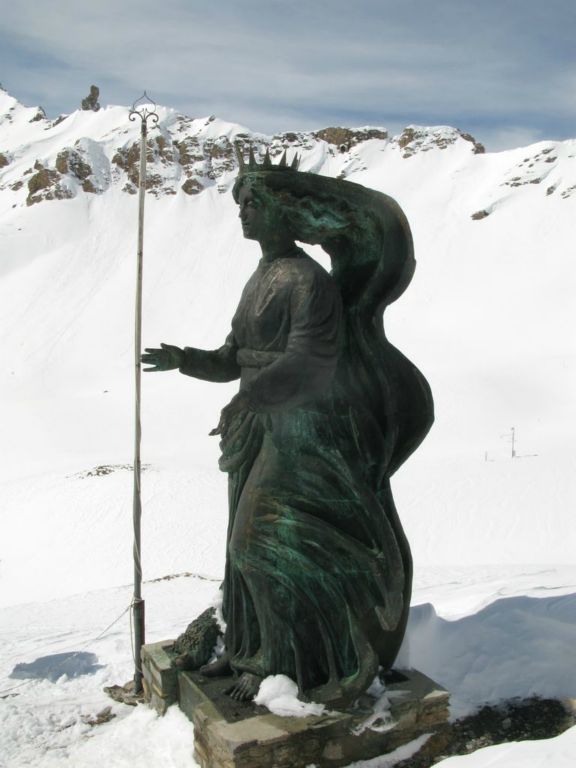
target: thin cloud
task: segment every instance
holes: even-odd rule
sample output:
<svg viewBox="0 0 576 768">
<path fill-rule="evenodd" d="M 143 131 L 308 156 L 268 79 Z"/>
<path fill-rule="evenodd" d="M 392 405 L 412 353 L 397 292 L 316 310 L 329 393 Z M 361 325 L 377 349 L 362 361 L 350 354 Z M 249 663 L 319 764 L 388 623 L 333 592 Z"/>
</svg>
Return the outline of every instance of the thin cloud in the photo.
<svg viewBox="0 0 576 768">
<path fill-rule="evenodd" d="M 101 87 L 103 103 L 128 103 L 146 87 L 162 102 L 193 115 L 211 113 L 265 132 L 346 123 L 348 115 L 357 115 L 356 124 L 450 123 L 479 134 L 480 140 L 522 128 L 528 136 L 548 131 L 557 138 L 570 135 L 576 112 L 575 92 L 576 62 L 571 39 L 576 13 L 572 0 L 550 0 L 544 9 L 536 0 L 514 0 L 480 5 L 470 0 L 405 0 L 401 3 L 384 0 L 317 0 L 313 2 L 269 0 L 222 0 L 218 4 L 197 0 L 124 0 L 120 3 L 104 0 L 90 6 L 70 0 L 53 0 L 48 5 L 26 0 L 14 4 L 3 1 L 3 33 L 10 45 L 0 53 L 4 85 L 18 97 L 41 103 L 51 113 L 74 110 L 92 82 Z"/>
</svg>

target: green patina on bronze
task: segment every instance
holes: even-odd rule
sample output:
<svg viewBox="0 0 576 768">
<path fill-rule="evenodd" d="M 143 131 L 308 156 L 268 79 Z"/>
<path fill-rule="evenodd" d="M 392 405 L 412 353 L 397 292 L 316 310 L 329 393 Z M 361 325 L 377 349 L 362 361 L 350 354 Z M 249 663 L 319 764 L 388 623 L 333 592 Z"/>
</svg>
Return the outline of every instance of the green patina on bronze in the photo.
<svg viewBox="0 0 576 768">
<path fill-rule="evenodd" d="M 205 673 L 241 675 L 231 686 L 231 696 L 250 699 L 263 676 L 283 673 L 297 681 L 301 692 L 319 702 L 350 702 L 369 686 L 380 666 L 390 669 L 402 642 L 408 615 L 412 577 L 411 554 L 393 502 L 389 478 L 424 438 L 433 421 L 433 404 L 428 384 L 416 367 L 385 338 L 383 310 L 406 289 L 415 268 L 409 224 L 396 202 L 388 196 L 352 183 L 285 168 L 250 165 L 242 168 L 232 193 L 239 206 L 244 236 L 259 241 L 263 256 L 244 290 L 225 344 L 214 352 L 163 345 L 142 357 L 157 370 L 179 369 L 183 374 L 214 381 L 240 380 L 240 391 L 223 411 L 215 434 L 221 434 L 221 469 L 229 474 L 229 517 L 226 570 L 223 586 L 226 655 Z M 319 244 L 331 257 L 333 273 L 329 274 L 295 243 Z"/>
</svg>

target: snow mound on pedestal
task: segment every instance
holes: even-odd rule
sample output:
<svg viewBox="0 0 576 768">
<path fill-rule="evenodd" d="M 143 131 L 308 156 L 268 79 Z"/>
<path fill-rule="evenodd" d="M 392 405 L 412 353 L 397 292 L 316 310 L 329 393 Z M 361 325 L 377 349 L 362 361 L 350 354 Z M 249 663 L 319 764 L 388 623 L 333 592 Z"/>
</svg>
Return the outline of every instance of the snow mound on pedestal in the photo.
<svg viewBox="0 0 576 768">
<path fill-rule="evenodd" d="M 298 688 L 297 684 L 286 675 L 273 675 L 264 679 L 254 700 L 256 704 L 267 707 L 272 713 L 282 716 L 305 717 L 311 715 L 321 715 L 325 710 L 324 705 L 312 702 L 303 702 L 297 698 Z"/>
</svg>

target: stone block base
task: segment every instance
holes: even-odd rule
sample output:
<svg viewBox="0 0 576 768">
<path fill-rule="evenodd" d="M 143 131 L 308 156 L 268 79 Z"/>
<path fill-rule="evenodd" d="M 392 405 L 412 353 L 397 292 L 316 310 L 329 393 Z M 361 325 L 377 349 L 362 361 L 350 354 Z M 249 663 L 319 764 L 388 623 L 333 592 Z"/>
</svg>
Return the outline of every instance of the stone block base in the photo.
<svg viewBox="0 0 576 768">
<path fill-rule="evenodd" d="M 177 672 L 171 665 L 171 660 L 166 650 L 173 645 L 173 639 L 159 643 L 142 645 L 141 655 L 144 695 L 147 702 L 160 714 L 164 715 L 168 707 L 178 701 L 178 689 Z"/>
<path fill-rule="evenodd" d="M 194 725 L 195 741 L 195 757 L 202 768 L 303 768 L 312 765 L 322 768 L 335 768 L 388 753 L 424 734 L 433 732 L 447 721 L 449 694 L 426 676 L 414 670 L 393 671 L 385 680 L 388 708 L 375 713 L 375 699 L 365 694 L 353 708 L 302 718 L 277 716 L 251 703 L 236 702 L 225 695 L 223 690 L 230 685 L 230 678 L 207 679 L 196 673 L 177 672 L 172 668 L 166 650 L 170 642 L 144 646 L 142 657 L 146 695 L 149 703 L 162 714 L 171 703 L 176 702 Z"/>
</svg>

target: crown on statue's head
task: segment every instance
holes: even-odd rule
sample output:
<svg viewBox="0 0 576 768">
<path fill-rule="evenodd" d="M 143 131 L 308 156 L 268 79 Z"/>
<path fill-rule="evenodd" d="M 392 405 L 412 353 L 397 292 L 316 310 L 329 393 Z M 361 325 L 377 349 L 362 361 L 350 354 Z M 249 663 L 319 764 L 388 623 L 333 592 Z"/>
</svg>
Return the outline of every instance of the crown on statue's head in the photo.
<svg viewBox="0 0 576 768">
<path fill-rule="evenodd" d="M 259 163 L 256 159 L 253 147 L 249 146 L 249 154 L 248 161 L 245 160 L 242 150 L 237 143 L 235 147 L 240 173 L 261 171 L 263 170 L 268 171 L 272 170 L 274 171 L 297 170 L 300 162 L 300 157 L 296 153 L 289 166 L 287 159 L 287 150 L 285 150 L 278 164 L 273 164 L 267 147 L 262 163 Z"/>
</svg>

